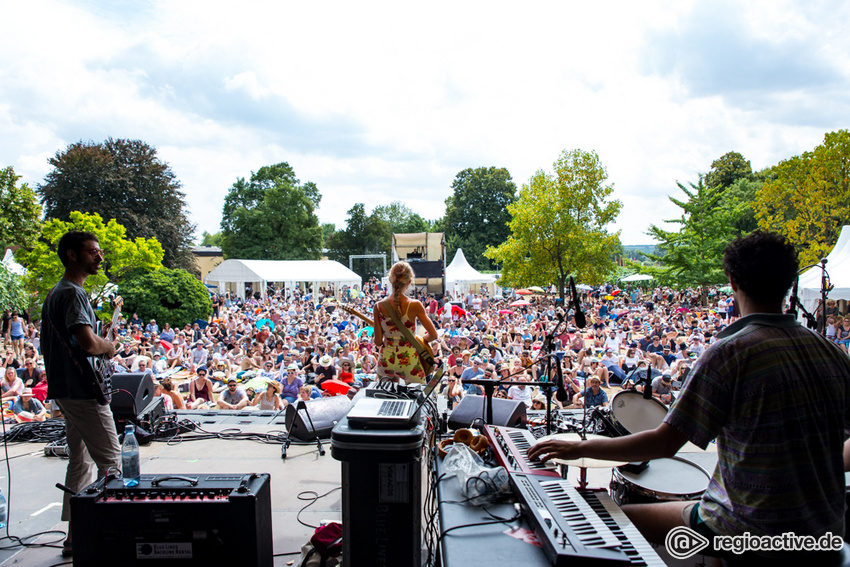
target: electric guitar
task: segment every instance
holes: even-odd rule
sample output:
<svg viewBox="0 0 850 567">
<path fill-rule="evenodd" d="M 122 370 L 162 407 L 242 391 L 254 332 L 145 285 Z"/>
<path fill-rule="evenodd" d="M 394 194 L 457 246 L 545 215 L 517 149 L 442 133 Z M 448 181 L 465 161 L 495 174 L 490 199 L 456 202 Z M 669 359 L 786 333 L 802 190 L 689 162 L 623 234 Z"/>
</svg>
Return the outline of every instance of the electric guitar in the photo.
<svg viewBox="0 0 850 567">
<path fill-rule="evenodd" d="M 434 353 L 430 345 L 425 340 L 423 336 L 419 335 L 415 335 L 417 342 L 423 347 L 427 354 L 427 356 L 420 356 L 420 361 L 425 375 L 431 374 L 435 367 Z M 375 327 L 374 320 L 356 310 L 357 309 L 341 304 L 337 306 L 343 311 L 359 318 L 373 327 Z"/>
<path fill-rule="evenodd" d="M 105 355 L 92 355 L 87 357 L 87 361 L 90 366 L 94 376 L 94 380 L 99 389 L 96 393 L 96 399 L 101 405 L 105 405 L 109 404 L 111 400 L 112 384 L 111 378 L 114 372 L 112 359 Z M 114 343 L 116 329 L 120 320 L 121 314 L 121 307 L 123 304 L 123 299 L 119 296 L 113 300 L 114 311 L 108 327 L 104 329 L 102 321 L 98 321 L 96 327 L 93 331 L 99 336 L 109 341 Z"/>
</svg>

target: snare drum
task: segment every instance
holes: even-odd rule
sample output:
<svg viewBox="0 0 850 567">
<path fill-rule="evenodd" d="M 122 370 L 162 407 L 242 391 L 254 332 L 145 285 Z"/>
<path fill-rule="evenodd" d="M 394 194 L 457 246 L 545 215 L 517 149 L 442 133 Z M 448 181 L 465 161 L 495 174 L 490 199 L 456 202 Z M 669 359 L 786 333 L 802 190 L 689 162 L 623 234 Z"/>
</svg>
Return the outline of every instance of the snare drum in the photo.
<svg viewBox="0 0 850 567">
<path fill-rule="evenodd" d="M 668 412 L 667 406 L 653 398 L 648 399 L 644 398 L 642 393 L 632 390 L 620 391 L 612 397 L 610 406 L 611 410 L 610 418 L 617 425 L 627 432 L 632 434 L 657 428 L 663 421 Z"/>
<path fill-rule="evenodd" d="M 699 499 L 708 487 L 710 476 L 702 467 L 678 457 L 654 459 L 646 469 L 638 473 L 629 472 L 620 467 L 613 468 L 610 490 L 613 500 L 619 505 L 634 503 L 647 503 L 694 500 Z"/>
</svg>

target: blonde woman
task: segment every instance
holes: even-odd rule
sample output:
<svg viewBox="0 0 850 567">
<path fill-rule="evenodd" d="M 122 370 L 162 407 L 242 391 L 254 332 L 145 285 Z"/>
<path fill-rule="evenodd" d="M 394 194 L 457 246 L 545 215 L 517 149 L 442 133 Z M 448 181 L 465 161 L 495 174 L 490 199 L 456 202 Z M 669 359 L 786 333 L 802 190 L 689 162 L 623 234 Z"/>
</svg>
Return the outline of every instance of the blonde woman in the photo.
<svg viewBox="0 0 850 567">
<path fill-rule="evenodd" d="M 390 270 L 389 279 L 393 292 L 391 296 L 375 305 L 374 313 L 375 322 L 373 340 L 376 347 L 380 349 L 380 355 L 376 371 L 379 378 L 388 378 L 394 380 L 403 379 L 406 383 L 415 382 L 424 383 L 425 375 L 416 348 L 410 343 L 401 330 L 397 328 L 390 315 L 391 310 L 394 310 L 402 324 L 414 334 L 417 321 L 423 326 L 426 332 L 425 341 L 429 343 L 437 339 L 437 333 L 433 323 L 427 315 L 423 306 L 419 301 L 408 298 L 405 294 L 414 279 L 414 273 L 408 262 L 397 262 Z"/>
</svg>

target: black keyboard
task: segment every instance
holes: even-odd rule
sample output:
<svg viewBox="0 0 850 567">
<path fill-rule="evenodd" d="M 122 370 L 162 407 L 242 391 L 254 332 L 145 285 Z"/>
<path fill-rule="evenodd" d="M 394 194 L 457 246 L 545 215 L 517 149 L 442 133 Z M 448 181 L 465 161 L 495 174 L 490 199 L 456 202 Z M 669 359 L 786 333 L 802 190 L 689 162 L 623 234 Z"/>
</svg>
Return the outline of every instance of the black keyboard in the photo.
<svg viewBox="0 0 850 567">
<path fill-rule="evenodd" d="M 532 526 L 544 551 L 552 563 L 558 567 L 595 563 L 659 567 L 665 565 L 607 494 L 579 491 L 566 480 L 525 474 L 510 474 L 510 481 L 528 521 Z M 611 508 L 604 505 L 605 500 L 610 501 Z"/>
</svg>

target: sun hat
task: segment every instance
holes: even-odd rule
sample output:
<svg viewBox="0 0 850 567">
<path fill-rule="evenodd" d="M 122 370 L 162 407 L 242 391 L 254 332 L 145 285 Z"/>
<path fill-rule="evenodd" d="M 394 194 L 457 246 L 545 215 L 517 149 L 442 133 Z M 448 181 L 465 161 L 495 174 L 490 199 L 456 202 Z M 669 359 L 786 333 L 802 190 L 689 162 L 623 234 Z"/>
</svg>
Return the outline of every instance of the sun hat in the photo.
<svg viewBox="0 0 850 567">
<path fill-rule="evenodd" d="M 221 371 L 215 371 L 217 372 L 213 372 L 212 376 L 216 378 L 224 378 L 226 375 L 226 373 Z"/>
<path fill-rule="evenodd" d="M 329 355 L 325 354 L 321 358 L 320 357 L 319 364 L 324 367 L 328 367 L 332 364 L 332 359 Z"/>
<path fill-rule="evenodd" d="M 298 368 L 297 364 L 293 363 L 292 363 L 287 366 L 287 370 L 298 370 Z"/>
<path fill-rule="evenodd" d="M 267 383 L 267 387 L 272 386 L 277 394 L 281 392 L 281 388 L 280 384 L 276 381 L 268 381 Z"/>
</svg>

